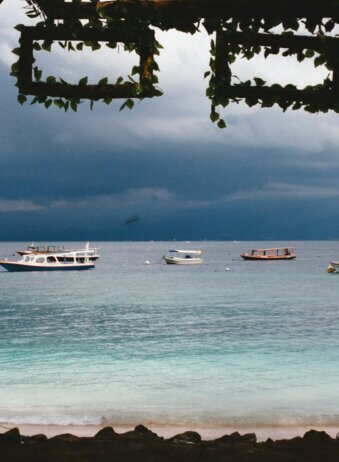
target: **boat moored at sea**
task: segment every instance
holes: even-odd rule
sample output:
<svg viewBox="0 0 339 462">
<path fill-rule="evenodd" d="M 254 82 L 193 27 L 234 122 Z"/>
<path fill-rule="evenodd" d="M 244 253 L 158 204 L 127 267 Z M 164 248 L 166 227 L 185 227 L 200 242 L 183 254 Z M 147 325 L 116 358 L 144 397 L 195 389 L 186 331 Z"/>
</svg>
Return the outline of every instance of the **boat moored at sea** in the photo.
<svg viewBox="0 0 339 462">
<path fill-rule="evenodd" d="M 53 271 L 76 270 L 85 270 L 95 268 L 95 263 L 90 260 L 89 243 L 87 243 L 84 249 L 57 251 L 58 252 L 35 253 L 31 253 L 27 255 L 23 255 L 21 259 L 17 261 L 13 261 L 6 259 L 0 261 L 0 265 L 10 272 L 37 271 Z"/>
<path fill-rule="evenodd" d="M 291 260 L 296 258 L 295 248 L 291 247 L 282 247 L 284 248 L 279 248 L 259 249 L 253 250 L 249 253 L 245 253 L 240 255 L 244 260 L 259 260 L 263 261 L 280 260 Z"/>
<path fill-rule="evenodd" d="M 330 263 L 327 268 L 327 272 L 330 273 L 339 273 L 339 261 L 334 261 Z"/>
<path fill-rule="evenodd" d="M 163 256 L 163 258 L 167 264 L 188 265 L 199 264 L 203 264 L 203 259 L 201 258 L 202 250 L 170 250 L 170 255 Z"/>
</svg>

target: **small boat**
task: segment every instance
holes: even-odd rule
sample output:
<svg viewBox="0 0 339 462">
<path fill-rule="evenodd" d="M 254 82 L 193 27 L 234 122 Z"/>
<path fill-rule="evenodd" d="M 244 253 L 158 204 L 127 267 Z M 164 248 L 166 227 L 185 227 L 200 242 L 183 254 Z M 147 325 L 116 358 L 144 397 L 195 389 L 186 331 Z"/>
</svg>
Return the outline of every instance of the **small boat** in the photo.
<svg viewBox="0 0 339 462">
<path fill-rule="evenodd" d="M 35 254 L 51 254 L 77 251 L 83 252 L 85 249 L 65 249 L 64 246 L 56 245 L 45 244 L 41 245 L 36 245 L 32 242 L 27 248 L 26 250 L 19 250 L 15 252 L 21 256 Z M 96 261 L 100 257 L 98 253 L 98 248 L 90 248 L 88 242 L 86 245 L 86 251 L 90 261 Z"/>
<path fill-rule="evenodd" d="M 90 260 L 89 247 L 89 243 L 87 243 L 86 247 L 83 249 L 41 253 L 32 253 L 22 256 L 21 260 L 15 261 L 11 261 L 7 259 L 3 260 L 0 260 L 0 265 L 10 272 L 34 271 L 79 270 L 85 270 L 95 268 L 94 262 Z"/>
<path fill-rule="evenodd" d="M 339 273 L 339 262 L 331 262 L 328 267 L 327 270 L 328 273 Z"/>
<path fill-rule="evenodd" d="M 280 260 L 291 260 L 296 258 L 295 248 L 289 247 L 285 247 L 283 248 L 279 248 L 261 249 L 253 250 L 249 253 L 240 254 L 244 260 L 259 260 L 263 261 Z"/>
<path fill-rule="evenodd" d="M 163 256 L 163 258 L 166 262 L 168 264 L 186 265 L 199 264 L 203 263 L 203 259 L 201 258 L 202 250 L 169 250 L 171 255 L 167 256 Z"/>
</svg>

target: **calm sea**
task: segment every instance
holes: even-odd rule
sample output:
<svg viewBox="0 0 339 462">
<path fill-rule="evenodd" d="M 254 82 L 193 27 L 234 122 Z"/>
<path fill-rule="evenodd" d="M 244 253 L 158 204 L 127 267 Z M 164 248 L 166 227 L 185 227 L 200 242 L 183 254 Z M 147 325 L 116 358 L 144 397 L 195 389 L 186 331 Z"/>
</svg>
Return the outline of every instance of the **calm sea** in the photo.
<svg viewBox="0 0 339 462">
<path fill-rule="evenodd" d="M 298 259 L 287 262 L 246 262 L 240 260 L 239 253 L 253 248 L 286 245 L 278 242 L 170 242 L 99 242 L 101 258 L 95 270 L 80 272 L 0 273 L 0 421 L 18 423 L 96 424 L 100 423 L 217 424 L 230 425 L 339 424 L 339 275 L 327 274 L 326 268 L 330 260 L 339 259 L 339 242 L 296 242 Z M 203 265 L 185 267 L 165 265 L 160 257 L 172 247 L 203 249 L 205 261 Z M 0 256 L 9 257 L 17 250 L 26 247 L 26 243 L 0 243 Z"/>
</svg>

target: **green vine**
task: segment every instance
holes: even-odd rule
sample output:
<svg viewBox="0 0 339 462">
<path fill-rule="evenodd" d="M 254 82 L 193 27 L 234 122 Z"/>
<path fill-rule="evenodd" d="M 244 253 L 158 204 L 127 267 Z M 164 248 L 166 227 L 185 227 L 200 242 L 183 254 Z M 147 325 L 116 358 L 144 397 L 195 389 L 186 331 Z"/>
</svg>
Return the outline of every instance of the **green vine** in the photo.
<svg viewBox="0 0 339 462">
<path fill-rule="evenodd" d="M 120 106 L 120 111 L 125 108 L 133 109 L 134 103 L 133 98 L 143 99 L 150 96 L 162 96 L 162 91 L 155 86 L 158 82 L 158 78 L 154 73 L 160 70 L 154 57 L 160 54 L 161 44 L 155 40 L 144 36 L 142 43 L 122 43 L 118 41 L 105 41 L 106 48 L 115 49 L 121 44 L 125 52 L 136 52 L 140 57 L 145 46 L 153 57 L 148 66 L 149 75 L 144 75 L 137 81 L 135 76 L 143 71 L 138 64 L 132 67 L 126 80 L 120 75 L 112 85 L 128 87 L 130 95 Z M 43 21 L 37 24 L 36 28 L 52 33 L 72 30 L 73 40 L 56 41 L 52 38 L 48 40 L 34 41 L 33 48 L 34 52 L 44 51 L 51 52 L 53 43 L 57 42 L 60 47 L 71 52 L 80 52 L 87 46 L 93 51 L 101 50 L 102 46 L 101 41 L 94 40 L 88 41 L 79 41 L 76 36 L 83 31 L 100 32 L 110 31 L 114 32 L 123 25 L 120 20 L 105 18 L 102 14 L 100 19 L 91 19 L 84 25 L 78 20 L 65 22 L 57 25 L 52 24 L 48 21 Z M 76 112 L 78 107 L 84 101 L 79 97 L 64 97 L 51 98 L 45 95 L 35 95 L 30 104 L 40 103 L 48 108 L 53 104 L 66 112 L 70 109 Z M 47 76 L 44 83 L 66 89 L 72 85 L 61 78 L 53 76 Z M 19 86 L 19 76 L 20 62 L 22 50 L 18 47 L 11 51 L 18 56 L 18 61 L 12 65 L 11 73 L 17 80 L 17 86 Z M 130 34 L 137 33 L 145 29 L 145 23 L 140 21 L 134 21 L 123 24 L 128 28 Z M 43 71 L 34 65 L 36 59 L 32 60 L 33 82 L 42 82 Z M 100 100 L 108 105 L 112 103 L 114 98 L 107 96 L 106 97 L 90 99 L 90 108 L 93 109 L 94 103 Z M 109 86 L 108 77 L 102 77 L 96 85 L 104 92 Z M 79 88 L 88 85 L 88 77 L 82 77 L 77 84 Z M 23 105 L 27 100 L 27 95 L 19 93 L 18 102 Z M 25 27 L 19 24 L 15 29 L 22 31 Z"/>
<path fill-rule="evenodd" d="M 209 70 L 205 71 L 205 78 L 209 78 L 206 94 L 211 103 L 210 119 L 222 129 L 227 125 L 219 113 L 232 102 L 244 101 L 249 106 L 270 107 L 277 104 L 283 111 L 303 109 L 311 113 L 326 112 L 331 109 L 339 113 L 338 94 L 338 82 L 328 76 L 322 84 L 298 89 L 293 83 L 285 86 L 276 84 L 269 86 L 259 76 L 241 83 L 232 72 L 231 66 L 239 58 L 250 60 L 261 54 L 266 58 L 272 55 L 295 56 L 299 62 L 312 58 L 315 67 L 324 65 L 334 75 L 339 73 L 339 50 L 338 39 L 332 35 L 338 19 L 334 18 L 321 19 L 317 16 L 304 18 L 290 17 L 228 17 L 209 15 L 199 16 L 198 7 L 200 2 L 182 5 L 180 10 L 167 14 L 167 10 L 157 9 L 151 4 L 144 10 L 140 2 L 118 0 L 98 5 L 96 0 L 91 0 L 91 13 L 86 20 L 74 19 L 56 19 L 49 17 L 47 7 L 66 5 L 63 0 L 26 0 L 27 8 L 26 14 L 30 18 L 41 16 L 44 20 L 36 25 L 37 29 L 52 34 L 48 40 L 34 40 L 33 52 L 50 51 L 54 42 L 69 52 L 80 52 L 87 46 L 93 51 L 99 50 L 104 42 L 107 47 L 114 50 L 121 42 L 125 51 L 130 52 L 135 51 L 140 57 L 146 47 L 152 57 L 144 68 L 140 65 L 133 66 L 127 78 L 119 77 L 114 84 L 128 90 L 129 95 L 123 102 L 119 109 L 133 108 L 135 99 L 162 95 L 161 89 L 157 88 L 159 67 L 155 59 L 162 47 L 148 32 L 154 27 L 163 30 L 174 29 L 193 34 L 204 27 L 209 34 L 214 36 L 211 41 Z M 61 109 L 77 111 L 78 105 L 89 98 L 91 110 L 97 100 L 109 105 L 119 96 L 111 97 L 108 90 L 113 87 L 104 76 L 96 85 L 103 93 L 104 97 L 80 97 L 76 95 L 55 97 L 37 92 L 30 102 L 42 104 L 47 108 L 53 105 Z M 125 30 L 130 37 L 138 35 L 143 37 L 141 41 L 79 40 L 82 31 L 110 32 L 114 35 L 115 30 Z M 78 88 L 80 93 L 89 86 L 87 77 L 82 77 L 76 86 L 54 76 L 47 76 L 43 82 L 54 88 L 64 89 L 67 94 L 70 89 Z M 18 62 L 12 66 L 11 74 L 18 79 L 17 84 L 20 90 L 20 61 L 22 57 L 22 48 L 16 48 L 13 52 L 19 57 Z M 36 66 L 34 56 L 32 63 L 33 84 L 42 82 L 43 71 Z M 56 32 L 72 33 L 72 39 L 56 40 L 52 35 Z M 19 103 L 24 105 L 30 92 L 21 91 L 18 96 Z M 81 0 L 73 0 L 71 6 L 85 6 Z M 19 31 L 24 26 L 18 26 Z"/>
<path fill-rule="evenodd" d="M 210 70 L 205 73 L 205 78 L 209 77 L 209 84 L 205 94 L 211 101 L 211 110 L 210 117 L 212 121 L 217 123 L 220 129 L 226 127 L 226 123 L 220 115 L 220 107 L 226 108 L 231 102 L 239 103 L 242 99 L 250 107 L 258 105 L 263 108 L 272 106 L 276 104 L 285 112 L 289 107 L 293 110 L 303 109 L 309 113 L 328 112 L 329 107 L 339 113 L 339 103 L 330 92 L 334 91 L 334 82 L 328 76 L 321 85 L 305 87 L 301 92 L 295 85 L 291 84 L 284 86 L 277 84 L 266 86 L 266 82 L 259 77 L 243 82 L 234 82 L 236 76 L 231 73 L 231 66 L 239 57 L 249 60 L 263 52 L 265 59 L 272 55 L 277 55 L 280 51 L 280 46 L 261 46 L 253 43 L 253 36 L 261 33 L 272 34 L 271 29 L 281 26 L 285 29 L 281 36 L 290 40 L 290 46 L 282 53 L 282 57 L 295 56 L 300 63 L 306 59 L 313 59 L 315 67 L 323 65 L 332 73 L 339 65 L 339 55 L 331 49 L 326 49 L 326 34 L 334 29 L 335 23 L 333 19 L 322 21 L 303 20 L 259 19 L 254 19 L 247 21 L 239 21 L 235 20 L 222 22 L 218 24 L 206 22 L 204 27 L 211 33 L 217 29 L 216 38 L 211 40 L 210 51 Z M 293 44 L 296 37 L 294 33 L 299 31 L 303 27 L 316 39 L 323 40 L 324 50 L 303 49 Z M 240 32 L 247 38 L 248 43 L 241 44 L 228 41 L 231 37 Z"/>
</svg>

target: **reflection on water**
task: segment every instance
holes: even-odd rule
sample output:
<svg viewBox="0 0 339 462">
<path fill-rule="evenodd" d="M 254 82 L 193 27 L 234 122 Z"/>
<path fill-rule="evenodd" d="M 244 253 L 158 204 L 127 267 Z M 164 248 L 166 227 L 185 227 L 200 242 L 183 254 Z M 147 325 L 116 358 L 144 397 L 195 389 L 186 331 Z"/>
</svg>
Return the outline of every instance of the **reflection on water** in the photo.
<svg viewBox="0 0 339 462">
<path fill-rule="evenodd" d="M 245 0 L 240 4 L 234 0 L 195 0 L 183 2 L 179 0 L 132 0 L 100 2 L 73 2 L 37 0 L 26 0 L 28 18 L 40 17 L 44 20 L 31 27 L 18 26 L 21 34 L 19 47 L 14 50 L 18 57 L 18 62 L 13 65 L 12 74 L 16 77 L 19 90 L 18 101 L 23 104 L 31 94 L 35 103 L 44 104 L 46 108 L 53 104 L 66 111 L 70 108 L 76 111 L 81 100 L 91 100 L 91 107 L 94 102 L 100 100 L 108 104 L 117 99 L 124 99 L 122 107 L 133 108 L 135 98 L 142 99 L 162 95 L 158 85 L 156 56 L 160 53 L 161 46 L 155 39 L 154 28 L 165 30 L 174 29 L 193 34 L 204 28 L 211 36 L 210 69 L 205 72 L 205 77 L 210 77 L 206 94 L 211 102 L 210 118 L 221 128 L 225 127 L 225 122 L 220 116 L 220 107 L 225 107 L 231 102 L 245 101 L 248 106 L 270 107 L 276 104 L 284 110 L 290 108 L 297 110 L 302 108 L 311 113 L 326 112 L 330 110 L 339 111 L 338 95 L 339 91 L 339 40 L 335 35 L 339 14 L 339 4 L 327 0 L 320 2 L 299 0 L 297 8 L 291 0 L 272 2 L 261 0 L 255 3 Z M 54 75 L 43 80 L 43 71 L 35 65 L 34 53 L 42 50 L 51 51 L 52 43 L 58 43 L 63 48 L 71 52 L 81 52 L 85 46 L 97 51 L 104 44 L 113 49 L 122 44 L 127 52 L 136 51 L 140 61 L 131 70 L 127 81 L 120 77 L 115 82 L 110 82 L 109 77 L 104 77 L 95 85 L 89 85 L 85 76 L 75 86 Z M 251 59 L 258 55 L 287 57 L 294 56 L 300 62 L 312 59 L 315 67 L 324 66 L 329 70 L 328 77 L 317 85 L 298 88 L 292 82 L 285 86 L 277 84 L 267 85 L 265 81 L 256 76 L 246 81 L 240 81 L 232 74 L 232 64 L 241 58 Z"/>
</svg>

